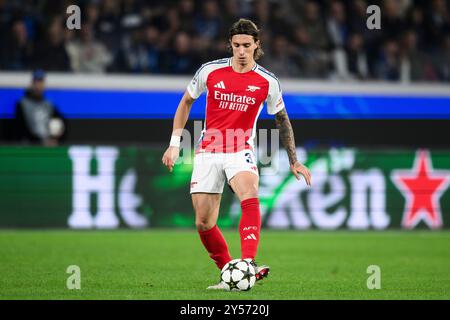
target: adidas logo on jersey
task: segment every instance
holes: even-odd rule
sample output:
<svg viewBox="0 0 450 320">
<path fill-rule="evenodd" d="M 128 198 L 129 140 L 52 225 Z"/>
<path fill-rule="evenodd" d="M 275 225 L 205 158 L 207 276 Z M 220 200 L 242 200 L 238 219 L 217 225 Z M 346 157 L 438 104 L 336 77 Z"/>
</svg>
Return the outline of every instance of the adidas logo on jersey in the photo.
<svg viewBox="0 0 450 320">
<path fill-rule="evenodd" d="M 253 234 L 251 234 L 244 238 L 244 240 L 257 240 L 256 236 L 252 233 Z"/>
<path fill-rule="evenodd" d="M 226 88 L 223 81 L 218 82 L 215 86 L 214 84 L 214 88 L 217 88 L 226 89 Z"/>
<path fill-rule="evenodd" d="M 256 86 L 248 85 L 248 87 L 246 91 L 255 92 L 256 90 L 260 90 L 261 88 Z"/>
</svg>

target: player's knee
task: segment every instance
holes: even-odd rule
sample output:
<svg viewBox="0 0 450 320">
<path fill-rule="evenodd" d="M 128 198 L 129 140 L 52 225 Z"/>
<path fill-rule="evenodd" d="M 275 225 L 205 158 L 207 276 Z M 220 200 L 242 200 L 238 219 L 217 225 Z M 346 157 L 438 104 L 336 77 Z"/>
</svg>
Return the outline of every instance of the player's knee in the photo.
<svg viewBox="0 0 450 320">
<path fill-rule="evenodd" d="M 208 219 L 203 219 L 199 218 L 201 219 L 196 219 L 196 226 L 197 230 L 202 231 L 207 231 L 214 227 L 215 223 L 212 221 Z"/>
<path fill-rule="evenodd" d="M 240 193 L 239 196 L 240 201 L 244 201 L 245 200 L 254 198 L 258 198 L 258 190 L 254 188 L 250 188 Z"/>
</svg>

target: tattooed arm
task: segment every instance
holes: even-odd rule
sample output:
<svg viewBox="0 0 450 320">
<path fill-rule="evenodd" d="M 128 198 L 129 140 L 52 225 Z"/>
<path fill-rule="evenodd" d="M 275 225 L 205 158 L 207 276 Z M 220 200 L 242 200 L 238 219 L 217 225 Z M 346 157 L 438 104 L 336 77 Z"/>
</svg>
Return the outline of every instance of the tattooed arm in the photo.
<svg viewBox="0 0 450 320">
<path fill-rule="evenodd" d="M 302 164 L 297 160 L 296 149 L 294 135 L 292 127 L 290 122 L 285 107 L 282 110 L 275 114 L 275 119 L 276 125 L 280 132 L 280 137 L 281 141 L 287 152 L 289 160 L 291 172 L 296 176 L 297 180 L 301 180 L 299 174 L 303 175 L 308 186 L 312 185 L 311 184 L 311 175 L 308 169 Z"/>
<path fill-rule="evenodd" d="M 297 162 L 296 148 L 295 143 L 293 130 L 287 114 L 286 109 L 283 108 L 282 110 L 278 112 L 275 116 L 276 125 L 280 132 L 280 137 L 281 141 L 287 152 L 289 159 L 291 165 Z"/>
</svg>

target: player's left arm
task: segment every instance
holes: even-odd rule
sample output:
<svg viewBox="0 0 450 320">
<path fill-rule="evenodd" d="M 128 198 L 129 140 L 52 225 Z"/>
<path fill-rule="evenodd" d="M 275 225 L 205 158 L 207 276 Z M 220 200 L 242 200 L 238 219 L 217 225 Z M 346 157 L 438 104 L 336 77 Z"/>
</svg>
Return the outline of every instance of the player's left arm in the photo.
<svg viewBox="0 0 450 320">
<path fill-rule="evenodd" d="M 292 127 L 285 107 L 275 114 L 275 119 L 276 125 L 279 130 L 280 134 L 280 139 L 287 152 L 289 160 L 290 165 L 290 169 L 297 179 L 300 180 L 300 174 L 304 177 L 306 182 L 308 186 L 311 186 L 311 175 L 309 169 L 298 161 L 296 152 L 296 148 L 294 135 Z"/>
</svg>

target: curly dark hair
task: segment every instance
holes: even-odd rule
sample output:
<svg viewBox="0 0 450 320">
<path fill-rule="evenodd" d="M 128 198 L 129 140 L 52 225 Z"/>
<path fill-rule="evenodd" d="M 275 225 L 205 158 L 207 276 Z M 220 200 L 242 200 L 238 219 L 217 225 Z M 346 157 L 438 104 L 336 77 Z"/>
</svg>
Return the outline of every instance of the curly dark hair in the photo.
<svg viewBox="0 0 450 320">
<path fill-rule="evenodd" d="M 230 42 L 233 36 L 239 34 L 243 34 L 252 36 L 255 42 L 260 41 L 258 48 L 254 52 L 254 57 L 255 61 L 262 57 L 265 54 L 261 48 L 260 31 L 254 22 L 250 20 L 241 18 L 236 22 L 232 25 L 229 31 L 229 38 Z M 232 52 L 231 44 L 228 42 L 228 51 Z"/>
</svg>

